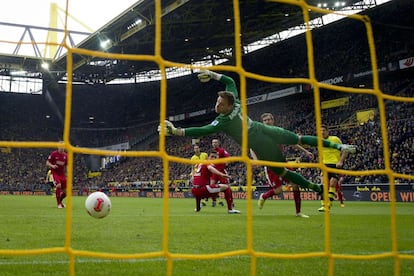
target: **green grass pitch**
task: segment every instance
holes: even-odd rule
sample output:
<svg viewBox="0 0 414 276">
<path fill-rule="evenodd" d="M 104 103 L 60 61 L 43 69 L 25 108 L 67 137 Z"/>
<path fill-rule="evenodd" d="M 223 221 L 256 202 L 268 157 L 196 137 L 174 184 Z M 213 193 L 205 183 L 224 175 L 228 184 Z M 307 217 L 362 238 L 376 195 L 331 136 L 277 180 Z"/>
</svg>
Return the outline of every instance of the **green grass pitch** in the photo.
<svg viewBox="0 0 414 276">
<path fill-rule="evenodd" d="M 69 257 L 66 253 L 40 254 L 21 256 L 5 254 L 5 250 L 18 249 L 62 248 L 65 244 L 66 218 L 66 209 L 57 209 L 54 198 L 50 196 L 0 196 L 0 275 L 69 275 Z M 101 219 L 90 218 L 84 209 L 84 197 L 73 197 L 70 247 L 75 250 L 122 254 L 161 252 L 163 248 L 164 223 L 163 216 L 163 199 L 147 198 L 112 198 L 113 209 L 108 217 Z M 204 206 L 200 213 L 194 213 L 194 199 L 169 199 L 168 238 L 168 252 L 175 254 L 217 254 L 231 251 L 248 249 L 247 200 L 235 200 L 236 208 L 242 211 L 242 215 L 228 215 L 225 207 Z M 252 250 L 263 253 L 295 254 L 325 251 L 324 230 L 324 214 L 318 213 L 319 201 L 302 201 L 302 212 L 311 216 L 307 219 L 294 217 L 294 201 L 267 201 L 263 209 L 259 210 L 253 200 L 252 231 Z M 335 204 L 330 214 L 331 252 L 335 254 L 368 255 L 392 252 L 392 224 L 390 203 L 347 202 L 344 209 Z M 163 257 L 129 259 L 112 259 L 82 256 L 75 258 L 75 275 L 167 275 L 167 260 Z M 179 258 L 173 261 L 172 275 L 251 275 L 251 256 L 247 254 L 229 257 L 198 260 Z M 257 257 L 255 275 L 328 275 L 328 257 L 287 258 Z M 400 275 L 414 275 L 414 203 L 396 203 L 397 248 L 400 254 L 412 256 L 401 260 Z M 388 256 L 383 258 L 363 260 L 335 259 L 334 264 L 334 275 L 394 275 L 395 258 Z"/>
</svg>

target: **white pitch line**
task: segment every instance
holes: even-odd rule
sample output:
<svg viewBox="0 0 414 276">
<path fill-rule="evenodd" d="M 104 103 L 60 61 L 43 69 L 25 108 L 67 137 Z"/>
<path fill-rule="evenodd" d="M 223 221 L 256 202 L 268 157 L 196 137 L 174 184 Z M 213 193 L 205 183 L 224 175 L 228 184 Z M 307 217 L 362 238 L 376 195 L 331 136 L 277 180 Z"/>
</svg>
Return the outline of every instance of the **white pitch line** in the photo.
<svg viewBox="0 0 414 276">
<path fill-rule="evenodd" d="M 79 259 L 75 260 L 75 263 L 110 263 L 114 262 L 133 263 L 155 262 L 160 261 L 166 261 L 166 258 L 158 258 L 136 259 L 129 259 L 125 260 L 121 259 L 113 260 L 115 259 L 101 259 L 85 258 L 83 259 Z M 5 265 L 48 265 L 65 264 L 69 264 L 69 261 L 29 261 L 0 261 L 0 266 Z M 362 255 L 360 256 L 366 255 L 381 254 L 385 252 L 360 252 L 358 253 L 351 253 L 354 255 Z M 405 250 L 403 251 L 399 251 L 399 254 L 413 254 L 414 250 Z M 224 257 L 227 258 L 251 258 L 247 255 L 242 255 L 238 256 Z M 174 261 L 182 261 L 188 259 L 174 259 Z M 349 252 L 345 254 L 350 254 Z"/>
</svg>

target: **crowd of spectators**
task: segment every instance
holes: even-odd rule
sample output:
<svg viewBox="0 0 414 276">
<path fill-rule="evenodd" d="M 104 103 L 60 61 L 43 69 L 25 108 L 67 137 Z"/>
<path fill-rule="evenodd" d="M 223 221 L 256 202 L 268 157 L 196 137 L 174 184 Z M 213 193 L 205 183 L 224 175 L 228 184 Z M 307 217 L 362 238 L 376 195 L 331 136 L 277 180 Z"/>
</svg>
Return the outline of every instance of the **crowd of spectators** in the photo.
<svg viewBox="0 0 414 276">
<path fill-rule="evenodd" d="M 360 150 L 346 161 L 345 168 L 351 170 L 371 170 L 384 169 L 384 156 L 380 121 L 377 113 L 375 117 L 364 123 L 347 126 L 341 126 L 331 131 L 333 135 L 341 137 L 344 143 L 356 144 Z M 412 147 L 412 135 L 414 126 L 413 115 L 413 105 L 407 103 L 387 104 L 387 132 L 389 136 L 389 148 L 391 153 L 391 164 L 394 171 L 403 174 L 414 174 L 414 151 Z M 287 105 L 283 101 L 279 102 L 260 104 L 250 107 L 252 114 L 259 114 L 264 111 L 273 112 L 279 125 L 291 129 L 295 129 L 298 133 L 316 135 L 314 115 L 301 116 L 297 116 L 291 107 L 309 101 L 309 106 L 312 106 L 312 97 L 305 99 L 301 97 Z M 112 181 L 126 178 L 130 181 L 162 180 L 163 174 L 161 160 L 150 158 L 138 158 L 119 163 L 115 170 L 102 173 L 103 178 L 110 176 Z M 171 155 L 187 158 L 192 157 L 192 138 L 168 137 L 166 141 L 167 152 Z M 204 137 L 199 141 L 202 150 L 207 151 L 211 149 L 211 139 L 216 138 L 221 139 L 223 147 L 233 156 L 241 155 L 240 147 L 225 135 L 219 134 L 214 136 Z M 370 175 L 368 176 L 347 176 L 345 182 L 351 184 L 389 183 L 387 177 L 383 175 Z M 234 185 L 244 185 L 246 181 L 245 176 L 246 168 L 244 163 L 239 162 L 229 164 L 229 173 L 232 177 Z M 172 179 L 189 179 L 190 165 L 178 163 L 171 163 L 169 172 Z M 288 146 L 286 152 L 288 159 L 294 160 L 300 157 L 302 162 L 317 162 L 308 159 L 297 151 Z M 320 182 L 320 172 L 315 169 L 302 169 L 301 174 L 315 182 Z M 399 86 L 391 86 L 399 90 L 398 96 L 413 96 L 414 90 L 412 84 L 403 88 Z M 265 185 L 265 179 L 261 169 L 256 169 L 254 173 L 254 185 Z M 359 96 L 354 99 L 365 104 L 376 102 L 370 100 L 370 96 L 365 99 Z M 152 144 L 152 149 L 158 149 L 158 139 Z M 351 101 L 348 108 L 359 105 Z M 317 157 L 317 148 L 309 148 L 316 155 Z M 398 179 L 399 182 L 410 182 L 405 179 Z M 322 113 L 329 118 L 330 113 Z M 311 120 L 305 120 L 307 116 L 311 117 Z M 251 118 L 258 119 L 257 115 Z"/>
<path fill-rule="evenodd" d="M 377 109 L 377 98 L 370 95 L 358 95 L 352 98 L 347 106 L 323 110 L 323 121 L 337 127 L 331 130 L 331 134 L 339 136 L 344 143 L 356 144 L 360 150 L 346 161 L 345 169 L 362 171 L 384 169 L 384 149 L 379 115 L 377 110 L 375 117 L 364 123 L 350 125 L 337 125 L 350 111 L 361 109 L 360 107 Z M 88 169 L 84 155 L 75 154 L 73 187 L 80 189 L 85 186 L 96 188 L 115 187 L 125 189 L 148 187 L 155 188 L 163 186 L 163 163 L 161 159 L 152 157 L 125 158 L 109 167 L 101 170 L 99 175 L 88 179 Z M 46 172 L 45 160 L 52 149 L 11 148 L 2 148 L 0 155 L 0 190 L 24 190 L 43 189 Z M 414 174 L 414 151 L 413 147 L 414 107 L 412 103 L 385 100 L 387 129 L 391 166 L 395 172 L 403 174 Z M 248 113 L 254 119 L 258 120 L 261 112 L 268 111 L 273 113 L 279 125 L 303 134 L 316 135 L 313 96 L 295 96 L 249 106 Z M 106 137 L 105 142 L 131 142 L 132 150 L 141 150 L 140 145 L 146 141 L 146 150 L 158 150 L 158 135 L 155 135 L 157 122 L 149 122 L 135 129 L 131 128 L 124 131 L 107 132 L 110 137 Z M 46 128 L 42 133 L 33 124 L 37 117 L 32 115 L 31 119 L 14 122 L 16 127 L 5 127 L 1 134 L 1 140 L 43 140 L 56 141 L 57 132 L 60 128 Z M 187 137 L 167 137 L 166 142 L 166 150 L 171 155 L 188 158 L 193 155 L 192 139 Z M 219 134 L 209 137 L 203 137 L 199 141 L 202 150 L 207 151 L 211 149 L 211 139 L 218 138 L 233 157 L 241 154 L 240 147 L 225 135 Z M 414 97 L 414 82 L 398 81 L 383 86 L 384 92 L 395 96 Z M 185 186 L 188 182 L 191 165 L 171 161 L 169 173 L 171 180 L 183 180 L 177 184 Z M 246 181 L 246 165 L 241 162 L 229 163 L 229 171 L 234 185 L 244 185 Z M 389 183 L 386 175 L 370 175 L 368 176 L 346 176 L 345 184 Z M 317 162 L 308 159 L 290 147 L 286 147 L 287 159 L 294 160 L 300 157 L 301 162 Z M 78 140 L 84 145 L 93 140 L 99 140 L 100 132 L 89 131 L 87 136 L 77 135 Z M 307 168 L 300 171 L 303 175 L 315 182 L 320 182 L 318 169 Z M 258 168 L 254 172 L 254 185 L 267 185 L 262 171 Z M 299 111 L 293 110 L 291 106 L 304 106 Z M 309 148 L 314 153 L 317 157 L 317 148 Z M 406 179 L 397 179 L 398 182 L 410 182 Z M 22 118 L 11 116 L 17 120 Z M 153 134 L 145 136 L 147 132 Z"/>
</svg>

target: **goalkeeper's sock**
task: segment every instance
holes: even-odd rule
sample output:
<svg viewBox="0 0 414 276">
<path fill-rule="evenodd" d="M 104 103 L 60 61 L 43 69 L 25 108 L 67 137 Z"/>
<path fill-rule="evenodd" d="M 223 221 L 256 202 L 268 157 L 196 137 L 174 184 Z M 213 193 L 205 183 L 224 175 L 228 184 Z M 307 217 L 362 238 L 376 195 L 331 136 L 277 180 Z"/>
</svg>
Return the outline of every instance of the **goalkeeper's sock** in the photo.
<svg viewBox="0 0 414 276">
<path fill-rule="evenodd" d="M 288 169 L 286 173 L 283 177 L 300 186 L 303 188 L 307 188 L 311 189 L 316 192 L 320 192 L 321 190 L 320 185 L 316 184 L 313 183 L 307 180 L 301 175 L 295 172 L 289 170 Z"/>
</svg>

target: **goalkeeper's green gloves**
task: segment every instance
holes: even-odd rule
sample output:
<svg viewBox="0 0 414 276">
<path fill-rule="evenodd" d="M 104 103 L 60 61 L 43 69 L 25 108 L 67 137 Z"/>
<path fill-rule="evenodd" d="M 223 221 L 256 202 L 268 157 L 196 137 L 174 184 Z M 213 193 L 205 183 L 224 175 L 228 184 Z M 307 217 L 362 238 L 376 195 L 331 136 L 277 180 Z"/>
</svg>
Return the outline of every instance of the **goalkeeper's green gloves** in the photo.
<svg viewBox="0 0 414 276">
<path fill-rule="evenodd" d="M 200 71 L 197 76 L 200 81 L 203 82 L 207 82 L 211 79 L 218 80 L 221 78 L 222 74 L 217 73 L 212 71 L 206 70 L 200 70 Z"/>
<path fill-rule="evenodd" d="M 173 136 L 171 135 L 180 136 L 184 136 L 184 130 L 180 128 L 176 128 L 170 121 L 166 120 L 165 121 L 165 135 L 168 136 Z M 158 128 L 158 132 L 161 133 L 161 125 L 159 125 Z"/>
</svg>

